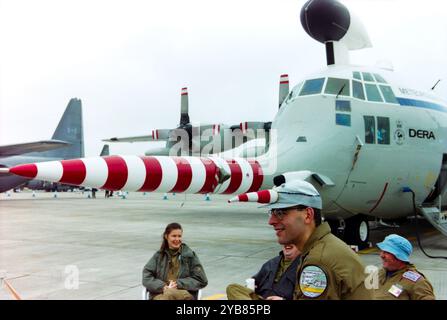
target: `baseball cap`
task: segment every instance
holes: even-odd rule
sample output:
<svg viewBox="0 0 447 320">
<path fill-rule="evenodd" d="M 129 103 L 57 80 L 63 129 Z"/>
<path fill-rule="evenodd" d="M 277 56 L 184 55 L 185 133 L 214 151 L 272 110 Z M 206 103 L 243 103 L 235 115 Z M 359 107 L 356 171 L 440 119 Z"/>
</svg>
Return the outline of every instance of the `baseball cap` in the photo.
<svg viewBox="0 0 447 320">
<path fill-rule="evenodd" d="M 319 193 L 312 184 L 306 181 L 300 180 L 295 180 L 288 182 L 284 183 L 277 187 L 272 189 L 277 192 L 278 196 L 276 201 L 260 207 L 262 208 L 273 209 L 278 209 L 291 207 L 299 205 L 302 205 L 319 209 L 322 209 L 322 201 Z"/>
</svg>

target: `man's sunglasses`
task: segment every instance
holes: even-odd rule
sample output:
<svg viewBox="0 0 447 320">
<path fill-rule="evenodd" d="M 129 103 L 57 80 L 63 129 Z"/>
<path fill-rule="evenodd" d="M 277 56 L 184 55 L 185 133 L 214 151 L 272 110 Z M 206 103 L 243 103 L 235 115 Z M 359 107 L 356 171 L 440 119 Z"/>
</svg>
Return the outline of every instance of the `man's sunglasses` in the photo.
<svg viewBox="0 0 447 320">
<path fill-rule="evenodd" d="M 271 209 L 268 213 L 270 218 L 272 215 L 276 217 L 277 219 L 282 220 L 287 213 L 292 210 L 297 210 L 299 211 L 304 210 L 306 209 L 306 207 L 299 207 L 295 207 L 280 209 Z"/>
</svg>

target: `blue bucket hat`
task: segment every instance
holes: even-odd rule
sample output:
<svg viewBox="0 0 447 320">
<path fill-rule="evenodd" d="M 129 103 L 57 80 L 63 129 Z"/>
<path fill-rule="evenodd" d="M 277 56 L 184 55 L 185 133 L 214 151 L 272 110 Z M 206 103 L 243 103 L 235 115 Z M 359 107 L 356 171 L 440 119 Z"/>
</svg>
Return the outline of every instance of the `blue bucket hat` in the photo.
<svg viewBox="0 0 447 320">
<path fill-rule="evenodd" d="M 279 186 L 272 189 L 277 192 L 278 196 L 276 201 L 267 205 L 260 207 L 270 209 L 279 209 L 297 206 L 298 205 L 302 205 L 319 209 L 322 209 L 322 201 L 319 193 L 312 184 L 306 181 L 300 180 L 293 180 L 293 181 L 284 183 Z"/>
<path fill-rule="evenodd" d="M 410 242 L 406 239 L 396 234 L 392 234 L 385 237 L 384 241 L 377 243 L 377 247 L 383 251 L 393 254 L 396 258 L 402 261 L 406 262 L 410 262 L 409 257 L 412 252 L 412 246 Z"/>
</svg>

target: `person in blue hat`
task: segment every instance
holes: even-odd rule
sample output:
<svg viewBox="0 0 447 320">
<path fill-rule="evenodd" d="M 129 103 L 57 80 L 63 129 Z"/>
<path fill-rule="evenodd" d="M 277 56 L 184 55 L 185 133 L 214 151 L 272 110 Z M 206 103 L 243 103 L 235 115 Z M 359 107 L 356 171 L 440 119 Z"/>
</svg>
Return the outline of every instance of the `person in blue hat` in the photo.
<svg viewBox="0 0 447 320">
<path fill-rule="evenodd" d="M 382 261 L 383 267 L 379 272 L 379 284 L 378 288 L 374 290 L 374 298 L 377 300 L 434 300 L 435 296 L 433 292 L 433 287 L 423 274 L 418 271 L 413 264 L 410 263 L 410 256 L 412 252 L 412 246 L 410 242 L 403 237 L 396 234 L 390 234 L 381 242 L 376 245 L 381 250 L 380 255 Z"/>
</svg>

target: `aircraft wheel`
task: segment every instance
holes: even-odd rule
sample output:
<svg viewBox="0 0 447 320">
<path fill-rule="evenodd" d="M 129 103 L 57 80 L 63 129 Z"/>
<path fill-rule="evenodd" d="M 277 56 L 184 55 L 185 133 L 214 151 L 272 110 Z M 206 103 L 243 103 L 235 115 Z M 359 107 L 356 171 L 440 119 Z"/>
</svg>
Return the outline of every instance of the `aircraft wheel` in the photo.
<svg viewBox="0 0 447 320">
<path fill-rule="evenodd" d="M 363 249 L 368 247 L 369 243 L 369 232 L 370 234 L 369 224 L 367 218 L 363 215 L 359 214 L 345 220 L 344 240 L 347 244 L 352 245 L 357 245 L 359 250 Z"/>
</svg>

